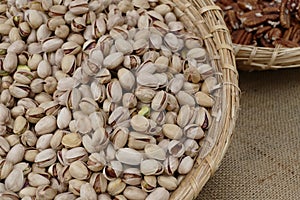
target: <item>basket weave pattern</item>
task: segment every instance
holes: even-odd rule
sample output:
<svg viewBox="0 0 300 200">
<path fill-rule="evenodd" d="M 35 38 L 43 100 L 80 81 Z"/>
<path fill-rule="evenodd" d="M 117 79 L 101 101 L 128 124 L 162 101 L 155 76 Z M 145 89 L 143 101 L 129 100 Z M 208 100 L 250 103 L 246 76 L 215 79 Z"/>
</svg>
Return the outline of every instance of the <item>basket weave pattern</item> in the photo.
<svg viewBox="0 0 300 200">
<path fill-rule="evenodd" d="M 278 44 L 275 48 L 261 47 L 257 47 L 249 45 L 244 45 L 234 44 L 234 48 L 238 69 L 250 71 L 257 70 L 271 70 L 285 68 L 291 68 L 300 67 L 300 47 L 290 48 L 285 48 Z"/>
<path fill-rule="evenodd" d="M 174 12 L 185 25 L 187 29 L 196 33 L 204 40 L 204 44 L 208 52 L 209 58 L 216 73 L 216 76 L 220 84 L 215 92 L 216 100 L 212 111 L 213 119 L 211 126 L 207 135 L 202 143 L 200 152 L 192 171 L 188 174 L 177 189 L 172 194 L 170 199 L 176 200 L 189 199 L 195 199 L 207 181 L 215 172 L 218 168 L 223 157 L 228 147 L 231 138 L 237 115 L 239 104 L 238 71 L 237 73 L 233 46 L 232 48 L 231 36 L 223 18 L 222 10 L 214 4 L 212 0 L 172 0 L 175 4 Z"/>
</svg>

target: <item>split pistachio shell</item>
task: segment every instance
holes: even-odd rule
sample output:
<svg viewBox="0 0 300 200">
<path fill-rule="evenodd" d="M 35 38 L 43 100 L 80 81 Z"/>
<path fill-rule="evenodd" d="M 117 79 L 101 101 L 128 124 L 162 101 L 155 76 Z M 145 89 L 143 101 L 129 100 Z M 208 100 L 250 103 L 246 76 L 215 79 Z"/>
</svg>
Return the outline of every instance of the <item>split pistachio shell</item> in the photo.
<svg viewBox="0 0 300 200">
<path fill-rule="evenodd" d="M 158 91 L 160 92 L 157 92 L 153 99 L 151 104 L 151 108 L 156 111 L 161 111 L 165 109 L 167 105 L 167 101 L 168 97 L 166 92 L 162 91 Z"/>
<path fill-rule="evenodd" d="M 87 167 L 84 162 L 83 162 L 79 160 L 76 161 L 71 163 L 70 166 L 69 171 L 71 176 L 76 179 L 80 180 L 84 180 L 88 178 L 90 174 L 90 173 Z"/>
<path fill-rule="evenodd" d="M 146 145 L 150 143 L 151 144 L 155 144 L 156 139 L 152 136 L 136 132 L 130 132 L 129 135 L 128 143 L 128 147 L 138 150 L 140 150 L 144 149 Z"/>
<path fill-rule="evenodd" d="M 107 190 L 110 195 L 115 196 L 119 194 L 126 188 L 126 184 L 119 178 L 115 180 L 110 182 L 108 185 Z"/>
<path fill-rule="evenodd" d="M 54 162 L 55 164 L 56 158 L 56 152 L 54 150 L 50 149 L 48 149 L 41 151 L 35 158 L 35 164 L 36 162 L 38 166 L 43 167 L 47 167 L 53 164 Z"/>
<path fill-rule="evenodd" d="M 142 177 L 141 174 L 140 170 L 137 168 L 128 168 L 124 170 L 122 178 L 123 182 L 127 183 L 125 184 L 136 186 L 141 184 Z"/>
</svg>

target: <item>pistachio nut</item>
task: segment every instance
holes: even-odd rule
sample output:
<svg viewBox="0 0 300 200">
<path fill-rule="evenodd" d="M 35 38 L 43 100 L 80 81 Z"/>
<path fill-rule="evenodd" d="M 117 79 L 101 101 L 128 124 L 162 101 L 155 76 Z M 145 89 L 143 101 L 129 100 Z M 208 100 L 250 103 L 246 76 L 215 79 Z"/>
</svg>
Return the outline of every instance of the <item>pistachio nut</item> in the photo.
<svg viewBox="0 0 300 200">
<path fill-rule="evenodd" d="M 12 96 L 16 98 L 24 98 L 28 96 L 30 92 L 30 87 L 27 85 L 22 84 L 18 83 L 14 82 L 16 83 L 13 83 L 13 84 L 9 86 L 9 91 Z"/>
<path fill-rule="evenodd" d="M 9 151 L 6 156 L 6 160 L 12 162 L 14 164 L 21 162 L 23 160 L 25 152 L 25 148 L 24 146 L 20 144 L 17 144 L 13 146 Z"/>
<path fill-rule="evenodd" d="M 72 148 L 80 146 L 81 142 L 81 136 L 77 133 L 70 133 L 65 135 L 64 135 L 61 142 L 66 148 Z"/>
<path fill-rule="evenodd" d="M 123 192 L 124 196 L 129 199 L 143 200 L 144 199 L 147 197 L 147 193 L 141 189 L 137 187 L 131 186 L 127 186 Z"/>
<path fill-rule="evenodd" d="M 159 185 L 165 188 L 170 191 L 172 191 L 176 189 L 178 185 L 178 183 L 177 179 L 173 176 L 166 176 L 162 175 L 158 177 L 157 180 Z"/>
<path fill-rule="evenodd" d="M 147 144 L 155 144 L 156 141 L 154 137 L 149 135 L 144 134 L 136 132 L 130 132 L 129 135 L 128 143 L 128 147 L 129 147 L 133 149 L 140 150 L 144 149 Z"/>
<path fill-rule="evenodd" d="M 55 200 L 75 200 L 76 198 L 76 196 L 70 192 L 66 192 L 58 194 L 57 194 L 55 198 Z"/>
<path fill-rule="evenodd" d="M 56 158 L 56 152 L 52 149 L 46 149 L 44 150 L 43 150 L 38 154 L 37 155 L 35 158 L 35 164 L 36 162 L 39 167 L 47 167 L 53 164 L 54 162 L 55 164 Z"/>
<path fill-rule="evenodd" d="M 157 180 L 156 176 L 146 176 L 148 175 L 144 176 L 144 178 L 141 183 L 142 190 L 146 191 L 147 192 L 152 192 L 157 186 Z"/>
<path fill-rule="evenodd" d="M 5 124 L 10 120 L 11 116 L 10 111 L 6 106 L 1 103 L 0 106 L 0 111 L 1 113 L 0 118 L 0 122 L 1 126 L 3 124 Z"/>
<path fill-rule="evenodd" d="M 194 121 L 193 116 L 194 118 L 194 110 L 188 105 L 182 105 L 180 109 L 177 116 L 177 124 L 181 127 L 183 128 L 184 127 L 188 125 L 188 124 L 193 122 Z"/>
<path fill-rule="evenodd" d="M 26 151 L 24 156 L 24 160 L 30 162 L 34 162 L 35 158 L 38 153 L 38 150 L 33 150 L 35 149 L 31 150 L 28 150 Z"/>
<path fill-rule="evenodd" d="M 74 195 L 79 196 L 80 194 L 80 189 L 82 185 L 87 183 L 86 181 L 76 180 L 78 179 L 73 179 L 69 181 L 69 185 L 68 190 L 74 194 Z"/>
<path fill-rule="evenodd" d="M 124 67 L 126 67 L 128 69 L 133 69 L 140 65 L 141 63 L 140 57 L 139 57 L 135 55 L 125 55 L 123 63 Z"/>
<path fill-rule="evenodd" d="M 162 126 L 162 130 L 165 136 L 171 139 L 173 139 L 178 140 L 182 138 L 183 134 L 183 133 L 182 129 L 178 126 L 174 124 L 165 124 Z"/>
<path fill-rule="evenodd" d="M 158 199 L 164 200 L 168 200 L 170 196 L 170 194 L 166 189 L 162 187 L 157 187 L 159 188 L 154 189 L 154 191 L 149 194 L 146 199 L 147 200 L 154 200 L 160 198 Z"/>
<path fill-rule="evenodd" d="M 188 140 L 184 141 L 184 146 L 186 147 L 185 154 L 191 157 L 194 157 L 198 155 L 200 148 L 197 142 L 193 139 L 186 139 Z"/>
<path fill-rule="evenodd" d="M 124 90 L 130 91 L 134 86 L 135 84 L 135 78 L 133 74 L 127 69 L 123 68 L 119 70 L 118 71 L 118 77 L 120 84 Z"/>
<path fill-rule="evenodd" d="M 39 200 L 49 200 L 54 199 L 55 195 L 56 197 L 57 191 L 58 190 L 56 190 L 50 186 L 49 185 L 45 185 L 43 186 L 39 186 L 36 191 L 36 199 Z"/>
<path fill-rule="evenodd" d="M 33 82 L 34 74 L 28 70 L 20 69 L 20 70 L 18 69 L 14 74 L 13 78 L 19 83 L 27 85 L 31 84 L 32 80 Z"/>
<path fill-rule="evenodd" d="M 111 114 L 108 119 L 108 124 L 109 124 L 113 125 L 121 123 L 129 119 L 130 115 L 129 110 L 127 108 L 123 107 L 117 107 Z"/>
<path fill-rule="evenodd" d="M 86 165 L 83 161 L 77 160 L 76 161 L 71 163 L 69 169 L 70 175 L 74 178 L 80 180 L 85 180 L 89 178 L 90 174 L 90 173 Z"/>
<path fill-rule="evenodd" d="M 156 111 L 162 111 L 166 108 L 167 104 L 168 97 L 167 93 L 161 90 L 162 91 L 157 92 L 153 99 L 151 104 L 151 108 Z"/>
<path fill-rule="evenodd" d="M 8 52 L 5 57 L 3 63 L 3 69 L 8 72 L 10 72 L 10 73 L 15 71 L 17 67 L 18 61 L 17 54 L 13 52 Z"/>
<path fill-rule="evenodd" d="M 2 180 L 6 178 L 8 178 L 6 177 L 10 174 L 14 167 L 13 168 L 13 163 L 10 161 L 4 159 L 0 159 L 0 179 Z"/>
<path fill-rule="evenodd" d="M 136 186 L 141 184 L 141 183 L 142 178 L 140 170 L 137 168 L 128 168 L 124 170 L 122 177 L 122 181 L 129 185 L 131 185 Z"/>
<path fill-rule="evenodd" d="M 166 158 L 166 152 L 159 146 L 155 144 L 147 144 L 144 149 L 146 156 L 151 159 L 161 160 L 165 160 Z"/>
<path fill-rule="evenodd" d="M 165 160 L 163 164 L 164 164 L 164 168 L 166 173 L 169 175 L 173 175 L 178 168 L 179 164 L 179 162 L 178 158 L 175 157 L 171 155 L 172 156 L 168 156 L 166 160 Z"/>
<path fill-rule="evenodd" d="M 29 124 L 27 120 L 23 116 L 19 116 L 15 119 L 14 124 L 13 131 L 14 133 L 19 135 L 23 133 L 29 128 Z"/>
<path fill-rule="evenodd" d="M 59 38 L 55 37 L 50 37 L 48 38 L 44 40 L 43 39 L 42 46 L 42 50 L 45 52 L 53 52 L 57 50 L 62 46 L 63 42 L 63 40 Z"/>
<path fill-rule="evenodd" d="M 25 116 L 27 120 L 31 123 L 35 123 L 34 124 L 38 122 L 39 120 L 45 116 L 45 112 L 43 108 L 39 107 L 35 107 L 27 109 Z"/>
<path fill-rule="evenodd" d="M 140 167 L 141 173 L 147 176 L 148 175 L 158 175 L 163 173 L 164 169 L 162 164 L 156 160 L 152 159 L 145 159 L 147 160 L 143 160 L 140 164 Z"/>
<path fill-rule="evenodd" d="M 201 91 L 200 91 L 196 93 L 195 94 L 195 99 L 198 105 L 199 104 L 200 106 L 207 107 L 212 107 L 214 104 L 214 99 L 209 95 L 208 94 Z"/>
<path fill-rule="evenodd" d="M 194 164 L 194 160 L 189 156 L 187 156 L 183 158 L 180 163 L 178 168 L 178 172 L 181 174 L 185 174 L 189 173 L 193 166 Z"/>
<path fill-rule="evenodd" d="M 145 117 L 141 115 L 137 115 L 133 116 L 130 120 L 130 124 L 133 129 L 138 132 L 146 132 L 148 129 L 150 125 L 149 120 Z"/>
<path fill-rule="evenodd" d="M 185 147 L 184 144 L 177 140 L 172 140 L 168 145 L 168 150 L 169 154 L 173 156 L 178 158 L 182 156 L 183 155 L 185 151 Z"/>
<path fill-rule="evenodd" d="M 57 126 L 59 129 L 63 129 L 68 127 L 70 122 L 72 118 L 72 116 L 71 112 L 68 108 L 64 107 L 65 108 L 62 108 L 58 114 L 57 119 Z"/>
<path fill-rule="evenodd" d="M 139 165 L 141 162 L 143 158 L 141 153 L 133 149 L 129 148 L 120 148 L 116 153 L 116 157 L 119 162 L 129 165 Z"/>
<path fill-rule="evenodd" d="M 118 102 L 122 100 L 122 89 L 121 85 L 119 81 L 115 79 L 112 79 L 111 82 L 108 83 L 106 87 L 106 95 L 109 100 L 111 100 L 111 102 Z"/>
<path fill-rule="evenodd" d="M 108 69 L 114 69 L 120 65 L 123 61 L 124 60 L 124 56 L 123 53 L 119 52 L 111 54 L 106 57 L 105 58 L 103 61 L 103 66 Z"/>
<path fill-rule="evenodd" d="M 121 193 L 126 188 L 126 184 L 119 178 L 116 179 L 108 183 L 107 190 L 107 191 L 110 195 L 115 196 Z"/>
<path fill-rule="evenodd" d="M 25 179 L 23 173 L 20 169 L 14 168 L 6 178 L 4 182 L 5 183 L 5 187 L 6 189 L 14 192 L 18 192 L 23 188 L 25 181 Z"/>
<path fill-rule="evenodd" d="M 204 132 L 200 126 L 196 124 L 190 124 L 186 126 L 183 131 L 185 135 L 189 138 L 194 139 L 200 139 L 204 137 Z"/>
<path fill-rule="evenodd" d="M 88 158 L 87 164 L 89 169 L 94 172 L 96 172 L 102 170 L 106 164 L 106 161 L 104 155 L 100 153 L 91 153 L 91 154 Z"/>
<path fill-rule="evenodd" d="M 128 139 L 129 131 L 127 128 L 121 127 L 117 127 L 116 130 L 115 128 L 111 134 L 110 139 L 113 144 L 115 149 L 119 149 L 124 147 L 126 144 Z"/>
<path fill-rule="evenodd" d="M 65 159 L 67 163 L 71 163 L 77 160 L 86 161 L 88 160 L 88 154 L 84 148 L 82 147 L 76 147 L 74 148 L 73 148 L 69 150 L 65 153 L 65 155 L 64 159 Z"/>
<path fill-rule="evenodd" d="M 45 134 L 41 136 L 37 139 L 36 146 L 36 148 L 39 150 L 43 150 L 49 148 L 50 148 L 50 142 L 53 136 L 52 134 Z"/>
<path fill-rule="evenodd" d="M 195 101 L 194 97 L 187 93 L 188 92 L 183 91 L 179 91 L 176 95 L 176 97 L 178 101 L 179 104 L 183 106 L 184 105 L 189 105 L 194 107 L 195 105 Z"/>
<path fill-rule="evenodd" d="M 38 135 L 42 135 L 44 134 L 53 132 L 56 128 L 56 118 L 52 115 L 48 115 L 50 116 L 46 116 L 42 118 L 37 122 L 35 126 L 35 130 L 37 134 Z"/>
<path fill-rule="evenodd" d="M 106 191 L 107 187 L 107 179 L 105 179 L 104 175 L 101 173 L 93 173 L 90 178 L 90 181 L 89 182 L 93 187 L 96 193 L 101 193 L 99 192 L 104 193 Z"/>
<path fill-rule="evenodd" d="M 20 190 L 19 194 L 20 198 L 28 197 L 28 196 L 32 197 L 35 196 L 36 192 L 36 188 L 34 187 L 27 187 L 23 188 L 22 190 Z"/>
<path fill-rule="evenodd" d="M 0 156 L 5 156 L 10 149 L 10 145 L 6 140 L 4 137 L 0 136 Z"/>
<path fill-rule="evenodd" d="M 97 199 L 97 195 L 94 189 L 90 183 L 87 183 L 83 184 L 80 188 L 80 197 L 83 199 L 92 200 Z"/>
<path fill-rule="evenodd" d="M 116 180 L 116 178 L 120 177 L 122 172 L 123 172 L 123 166 L 121 162 L 114 160 L 112 161 L 111 161 L 104 167 L 103 172 L 104 175 L 106 179 L 110 181 L 112 180 Z"/>
</svg>

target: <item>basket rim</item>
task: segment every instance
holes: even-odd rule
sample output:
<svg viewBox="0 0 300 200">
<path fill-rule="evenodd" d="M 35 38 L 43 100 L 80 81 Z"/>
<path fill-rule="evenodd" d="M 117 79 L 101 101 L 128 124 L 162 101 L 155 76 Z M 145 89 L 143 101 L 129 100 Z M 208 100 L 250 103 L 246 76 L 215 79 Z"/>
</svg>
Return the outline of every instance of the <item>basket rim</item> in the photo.
<svg viewBox="0 0 300 200">
<path fill-rule="evenodd" d="M 272 70 L 288 68 L 293 68 L 300 67 L 300 47 L 293 47 L 291 48 L 281 46 L 283 45 L 278 45 L 274 48 L 269 47 L 265 47 L 250 45 L 245 45 L 237 44 L 233 43 L 238 69 L 247 71 L 260 70 Z"/>
<path fill-rule="evenodd" d="M 171 195 L 170 199 L 174 200 L 191 199 L 196 198 L 205 184 L 218 168 L 230 143 L 238 112 L 239 106 L 239 102 L 240 90 L 238 86 L 238 73 L 236 66 L 234 52 L 230 33 L 225 23 L 221 8 L 215 5 L 212 0 L 171 0 L 174 4 L 174 11 L 187 29 L 199 35 L 203 40 L 212 64 L 215 68 L 218 75 L 218 80 L 220 84 L 215 104 L 213 108 L 213 113 L 217 113 L 213 120 L 209 131 L 202 144 L 200 151 L 193 168 L 186 176 L 175 191 Z M 163 3 L 169 0 L 159 0 Z"/>
</svg>

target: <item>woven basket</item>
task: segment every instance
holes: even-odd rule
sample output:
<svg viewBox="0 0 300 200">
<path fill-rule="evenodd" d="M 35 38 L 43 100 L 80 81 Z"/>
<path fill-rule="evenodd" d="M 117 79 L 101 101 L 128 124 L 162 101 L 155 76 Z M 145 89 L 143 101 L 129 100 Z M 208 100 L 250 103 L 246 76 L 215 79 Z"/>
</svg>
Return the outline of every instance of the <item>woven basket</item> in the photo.
<svg viewBox="0 0 300 200">
<path fill-rule="evenodd" d="M 274 48 L 262 47 L 257 47 L 249 45 L 245 45 L 233 44 L 234 48 L 238 69 L 243 70 L 249 71 L 258 70 L 270 70 L 287 68 L 291 68 L 300 67 L 300 47 L 290 48 L 284 48 L 280 45 L 278 45 Z"/>
<path fill-rule="evenodd" d="M 207 50 L 213 67 L 216 72 L 216 76 L 221 86 L 216 90 L 216 102 L 212 110 L 213 116 L 213 121 L 208 133 L 201 146 L 201 150 L 193 168 L 190 173 L 186 176 L 177 189 L 172 194 L 170 199 L 176 200 L 191 199 L 196 198 L 203 187 L 208 180 L 215 172 L 218 168 L 223 157 L 228 147 L 236 120 L 239 103 L 238 73 L 236 69 L 235 59 L 230 34 L 224 21 L 221 9 L 214 4 L 212 0 L 172 0 L 175 4 L 175 12 L 179 18 L 185 25 L 187 29 L 196 33 L 203 38 L 205 46 Z"/>
</svg>

